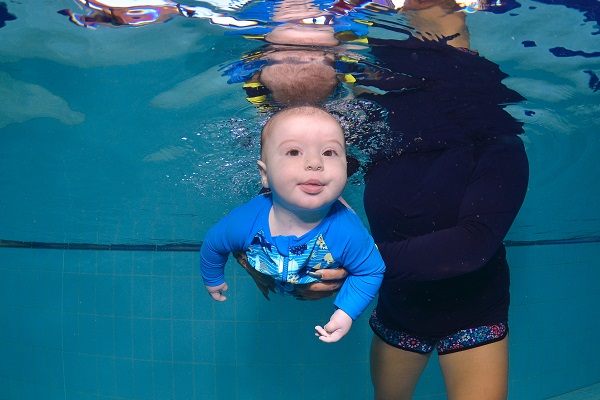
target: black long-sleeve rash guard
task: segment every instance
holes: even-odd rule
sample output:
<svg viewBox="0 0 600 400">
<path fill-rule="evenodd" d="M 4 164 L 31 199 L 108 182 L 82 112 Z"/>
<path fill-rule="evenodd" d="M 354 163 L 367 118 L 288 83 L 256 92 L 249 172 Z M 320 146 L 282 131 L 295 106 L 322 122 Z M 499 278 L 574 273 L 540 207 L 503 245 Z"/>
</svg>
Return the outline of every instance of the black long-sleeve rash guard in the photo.
<svg viewBox="0 0 600 400">
<path fill-rule="evenodd" d="M 365 207 L 372 233 L 386 264 L 386 271 L 377 306 L 378 316 L 386 327 L 425 336 L 440 337 L 463 329 L 507 321 L 509 301 L 509 271 L 502 242 L 523 203 L 528 181 L 528 162 L 522 141 L 518 136 L 523 126 L 504 111 L 503 104 L 523 100 L 520 95 L 501 84 L 505 76 L 496 65 L 475 54 L 436 44 L 431 48 L 408 41 L 371 49 L 382 65 L 416 76 L 420 73 L 428 83 L 423 89 L 401 94 L 362 96 L 379 104 L 389 111 L 387 121 L 392 135 L 397 135 L 393 151 L 374 158 L 366 177 Z"/>
<path fill-rule="evenodd" d="M 372 231 L 379 248 L 388 263 L 386 278 L 416 281 L 429 281 L 450 278 L 479 270 L 490 259 L 500 246 L 520 208 L 526 191 L 528 176 L 528 165 L 522 142 L 517 136 L 504 136 L 481 144 L 431 152 L 406 154 L 390 161 L 377 163 L 369 175 L 365 197 L 365 204 Z"/>
</svg>

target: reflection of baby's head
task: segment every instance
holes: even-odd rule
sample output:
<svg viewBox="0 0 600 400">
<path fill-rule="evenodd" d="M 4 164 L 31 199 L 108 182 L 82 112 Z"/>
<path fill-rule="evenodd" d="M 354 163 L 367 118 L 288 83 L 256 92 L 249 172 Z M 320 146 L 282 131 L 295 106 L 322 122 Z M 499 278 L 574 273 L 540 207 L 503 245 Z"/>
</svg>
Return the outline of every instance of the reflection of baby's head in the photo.
<svg viewBox="0 0 600 400">
<path fill-rule="evenodd" d="M 321 51 L 295 50 L 276 52 L 269 56 L 269 64 L 262 69 L 260 76 L 260 82 L 269 89 L 275 102 L 285 106 L 308 104 L 318 104 L 326 100 L 338 83 L 336 71 L 332 66 L 334 57 Z"/>
</svg>

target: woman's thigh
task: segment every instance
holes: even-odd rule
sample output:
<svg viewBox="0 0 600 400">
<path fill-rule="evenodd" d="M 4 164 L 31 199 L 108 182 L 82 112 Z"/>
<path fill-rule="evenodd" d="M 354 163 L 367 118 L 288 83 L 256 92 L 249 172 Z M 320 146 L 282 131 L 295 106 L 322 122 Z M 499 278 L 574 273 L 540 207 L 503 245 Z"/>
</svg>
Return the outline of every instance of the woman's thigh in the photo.
<svg viewBox="0 0 600 400">
<path fill-rule="evenodd" d="M 502 340 L 471 349 L 448 354 L 440 355 L 439 360 L 445 382 L 449 400 L 506 400 L 508 391 L 508 335 Z"/>
<path fill-rule="evenodd" d="M 377 335 L 373 335 L 371 346 L 370 361 L 371 378 L 375 393 L 375 400 L 411 400 L 417 384 L 417 383 L 430 358 L 430 354 L 422 354 L 404 350 L 391 346 L 380 339 Z"/>
</svg>

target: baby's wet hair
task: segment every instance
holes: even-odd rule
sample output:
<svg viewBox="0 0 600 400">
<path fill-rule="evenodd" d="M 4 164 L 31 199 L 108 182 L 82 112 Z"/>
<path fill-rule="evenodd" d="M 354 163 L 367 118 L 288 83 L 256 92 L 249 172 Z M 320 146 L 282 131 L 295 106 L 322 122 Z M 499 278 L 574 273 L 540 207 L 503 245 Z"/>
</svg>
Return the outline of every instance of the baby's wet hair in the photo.
<svg viewBox="0 0 600 400">
<path fill-rule="evenodd" d="M 283 118 L 296 115 L 307 116 L 318 116 L 331 118 L 339 124 L 335 118 L 325 109 L 319 106 L 313 105 L 299 105 L 295 106 L 284 108 L 271 116 L 263 127 L 261 133 L 261 154 L 267 137 L 275 123 Z"/>
</svg>

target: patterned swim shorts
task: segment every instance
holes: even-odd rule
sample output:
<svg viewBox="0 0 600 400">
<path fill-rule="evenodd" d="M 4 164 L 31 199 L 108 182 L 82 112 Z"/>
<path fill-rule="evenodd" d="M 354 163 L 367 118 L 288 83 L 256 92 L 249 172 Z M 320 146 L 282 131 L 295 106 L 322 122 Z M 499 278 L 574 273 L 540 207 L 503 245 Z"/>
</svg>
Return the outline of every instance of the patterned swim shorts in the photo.
<svg viewBox="0 0 600 400">
<path fill-rule="evenodd" d="M 386 328 L 377 317 L 375 309 L 372 314 L 369 321 L 371 327 L 375 334 L 388 344 L 398 348 L 404 350 L 425 354 L 431 353 L 435 348 L 440 355 L 466 350 L 505 339 L 508 332 L 508 327 L 507 323 L 501 323 L 493 325 L 466 329 L 457 332 L 451 335 L 435 338 L 420 337 Z"/>
</svg>

